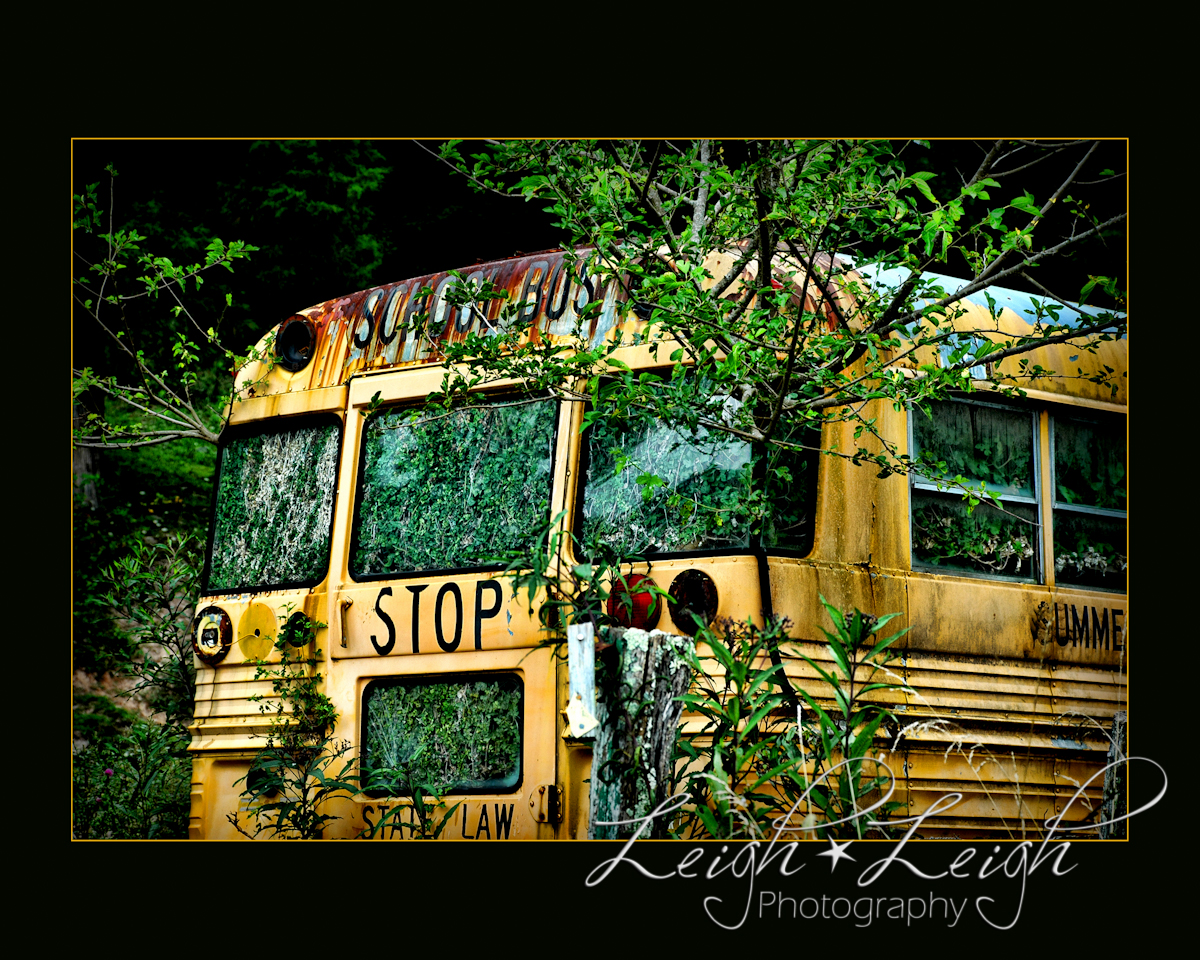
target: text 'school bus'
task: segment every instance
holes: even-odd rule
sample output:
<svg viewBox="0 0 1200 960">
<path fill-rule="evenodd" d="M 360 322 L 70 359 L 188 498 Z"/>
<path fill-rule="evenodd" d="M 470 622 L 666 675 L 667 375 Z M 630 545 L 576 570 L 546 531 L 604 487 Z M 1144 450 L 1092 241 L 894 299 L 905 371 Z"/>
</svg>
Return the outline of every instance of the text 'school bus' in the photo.
<svg viewBox="0 0 1200 960">
<path fill-rule="evenodd" d="M 1005 550 L 968 549 L 951 541 L 987 527 L 966 523 L 963 499 L 918 476 L 885 475 L 835 456 L 814 458 L 815 488 L 802 498 L 801 536 L 757 556 L 735 533 L 720 542 L 639 542 L 636 522 L 620 511 L 632 469 L 614 480 L 603 436 L 581 435 L 582 404 L 551 401 L 504 404 L 504 398 L 412 428 L 396 429 L 403 413 L 442 383 L 438 342 L 459 339 L 482 324 L 442 298 L 452 276 L 440 273 L 355 293 L 291 315 L 259 344 L 277 362 L 251 365 L 239 377 L 254 392 L 235 404 L 221 440 L 210 542 L 197 626 L 198 682 L 193 737 L 192 837 L 229 838 L 249 764 L 271 730 L 254 696 L 271 696 L 270 682 L 255 679 L 255 659 L 278 657 L 271 640 L 292 610 L 326 625 L 316 636 L 326 693 L 341 714 L 333 735 L 381 764 L 405 751 L 403 715 L 430 716 L 454 700 L 455 729 L 422 734 L 445 752 L 473 751 L 472 773 L 449 792 L 449 802 L 462 801 L 441 835 L 452 840 L 586 838 L 592 743 L 568 736 L 566 657 L 557 658 L 508 581 L 480 563 L 564 511 L 568 524 L 612 524 L 615 542 L 653 553 L 652 579 L 664 590 L 701 570 L 716 587 L 711 619 L 760 620 L 765 608 L 790 619 L 797 649 L 824 660 L 821 627 L 829 624 L 818 595 L 840 608 L 900 616 L 886 630 L 907 626 L 892 668 L 914 692 L 891 697 L 907 735 L 886 745 L 899 799 L 913 815 L 951 791 L 965 795 L 955 807 L 926 821 L 922 835 L 1018 837 L 1054 816 L 1106 762 L 1109 729 L 1126 702 L 1125 378 L 1118 376 L 1116 393 L 1083 378 L 1040 378 L 1019 403 L 982 390 L 935 405 L 933 419 L 877 402 L 877 430 L 904 450 L 935 453 L 952 466 L 991 446 L 1002 484 L 976 470 L 1021 524 L 983 502 L 972 516 L 1021 527 L 1002 531 Z M 640 323 L 616 287 L 574 277 L 561 252 L 546 252 L 462 270 L 525 303 L 533 337 L 570 334 L 587 303 L 603 303 L 588 321 L 592 342 L 628 334 Z M 1067 343 L 1044 347 L 1028 359 L 1048 370 L 1127 369 L 1127 340 L 1102 343 L 1094 357 Z M 404 799 L 385 790 L 343 802 L 325 836 L 355 836 Z M 1002 313 L 991 322 L 983 293 L 961 302 L 974 326 L 986 321 L 1011 334 L 1027 331 L 1028 296 L 992 288 Z M 850 424 L 826 424 L 822 448 L 856 449 Z M 812 669 L 796 656 L 785 660 L 789 679 L 820 694 Z M 645 346 L 628 346 L 614 355 L 636 369 L 655 365 Z M 663 606 L 657 628 L 689 635 Z M 1090 812 L 1077 800 L 1064 820 L 1078 825 Z M 430 316 L 423 337 L 405 333 L 422 312 Z M 651 432 L 638 441 L 646 450 L 670 448 Z M 1085 791 L 1092 810 L 1099 808 L 1100 778 Z"/>
</svg>

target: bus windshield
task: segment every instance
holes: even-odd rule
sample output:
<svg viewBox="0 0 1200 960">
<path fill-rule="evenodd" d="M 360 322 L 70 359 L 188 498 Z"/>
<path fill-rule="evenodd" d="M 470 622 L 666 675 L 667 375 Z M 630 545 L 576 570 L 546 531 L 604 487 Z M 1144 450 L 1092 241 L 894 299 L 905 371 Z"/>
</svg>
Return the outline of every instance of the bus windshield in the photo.
<svg viewBox="0 0 1200 960">
<path fill-rule="evenodd" d="M 325 576 L 330 551 L 333 502 L 339 454 L 340 426 L 333 418 L 322 422 L 250 434 L 236 433 L 222 445 L 206 589 L 210 593 L 316 584 Z"/>
<path fill-rule="evenodd" d="M 507 551 L 529 548 L 548 521 L 557 404 L 549 399 L 532 402 L 499 403 L 413 419 L 411 409 L 386 410 L 371 417 L 365 428 L 350 571 L 357 580 L 419 571 L 473 568 L 493 564 Z"/>
</svg>

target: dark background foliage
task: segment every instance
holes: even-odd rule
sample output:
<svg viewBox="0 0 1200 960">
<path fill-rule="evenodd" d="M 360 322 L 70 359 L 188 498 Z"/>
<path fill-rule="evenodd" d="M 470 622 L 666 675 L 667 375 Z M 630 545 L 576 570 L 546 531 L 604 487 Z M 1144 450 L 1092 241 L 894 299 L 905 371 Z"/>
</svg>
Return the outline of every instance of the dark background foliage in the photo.
<svg viewBox="0 0 1200 960">
<path fill-rule="evenodd" d="M 471 192 L 470 184 L 412 141 L 322 142 L 79 140 L 73 146 L 73 194 L 97 182 L 105 229 L 117 229 L 135 228 L 145 236 L 140 248 L 185 264 L 200 260 L 210 239 L 242 239 L 260 249 L 232 272 L 212 271 L 199 291 L 186 299 L 200 326 L 212 326 L 233 350 L 245 349 L 286 316 L 315 303 L 384 282 L 557 245 L 561 236 L 535 206 Z M 96 508 L 77 511 L 74 526 L 75 665 L 92 671 L 107 669 L 122 639 L 100 603 L 100 571 L 137 539 L 175 532 L 205 537 L 215 451 L 206 443 L 188 440 L 137 450 L 93 451 L 84 468 Z M 166 301 L 144 299 L 127 304 L 120 325 L 148 356 L 167 359 L 172 338 L 187 323 L 170 315 Z M 126 376 L 130 370 L 101 329 L 81 311 L 73 324 L 73 366 Z M 200 392 L 216 400 L 228 374 L 219 354 L 202 346 Z M 100 257 L 101 241 L 76 231 L 75 252 L 93 262 Z M 84 393 L 79 409 L 94 409 L 103 399 Z M 118 293 L 138 292 L 129 280 L 119 278 Z M 108 164 L 118 172 L 110 183 Z"/>
</svg>

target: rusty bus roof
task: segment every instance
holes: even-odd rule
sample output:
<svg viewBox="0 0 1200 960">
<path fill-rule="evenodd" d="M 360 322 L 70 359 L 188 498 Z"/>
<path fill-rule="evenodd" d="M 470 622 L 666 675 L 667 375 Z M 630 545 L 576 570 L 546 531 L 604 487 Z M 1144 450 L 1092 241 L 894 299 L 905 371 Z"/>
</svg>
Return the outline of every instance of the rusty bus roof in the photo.
<svg viewBox="0 0 1200 960">
<path fill-rule="evenodd" d="M 359 291 L 300 310 L 270 331 L 258 344 L 260 356 L 285 348 L 290 326 L 303 330 L 307 351 L 290 369 L 285 361 L 271 369 L 264 363 L 250 363 L 238 376 L 239 388 L 255 383 L 253 395 L 292 393 L 345 384 L 355 375 L 441 362 L 443 344 L 462 341 L 470 334 L 486 336 L 499 332 L 502 301 L 492 298 L 464 308 L 447 302 L 444 291 L 459 276 L 471 284 L 488 281 L 512 303 L 529 302 L 517 319 L 531 340 L 583 337 L 594 346 L 630 326 L 644 323 L 631 310 L 619 283 L 611 279 L 601 284 L 594 250 L 581 248 L 570 255 L 560 248 L 420 276 Z M 998 287 L 987 288 L 999 311 L 993 320 L 983 290 L 962 300 L 955 326 L 1005 337 L 1031 334 L 1035 307 L 1029 294 Z M 1041 348 L 1028 355 L 1030 361 L 1054 370 L 1079 369 L 1081 374 L 1104 365 L 1124 371 L 1127 340 L 1102 344 L 1096 356 L 1080 358 L 1078 345 L 1069 342 Z M 1067 379 L 1044 378 L 1034 384 L 1038 389 L 1079 398 L 1124 403 L 1124 378 L 1117 396 L 1088 385 L 1082 375 Z M 864 288 L 884 294 L 904 279 L 902 271 L 873 269 L 868 264 L 845 279 L 862 279 Z M 1059 324 L 1077 325 L 1100 311 L 1086 307 L 1056 303 Z M 713 274 L 723 273 L 734 255 L 717 252 L 706 263 Z M 925 279 L 950 291 L 966 282 L 937 274 L 924 274 Z M 1000 364 L 1001 373 L 1017 373 L 1015 357 Z M 422 329 L 414 329 L 413 315 L 429 316 Z M 753 278 L 756 264 L 749 262 L 743 279 Z M 838 298 L 844 310 L 849 304 L 844 286 Z M 833 264 L 828 256 L 817 256 L 826 270 Z M 816 310 L 811 293 L 804 307 Z M 823 310 L 833 319 L 831 307 Z"/>
<path fill-rule="evenodd" d="M 573 334 L 582 309 L 600 299 L 604 305 L 590 316 L 587 337 L 598 342 L 617 324 L 617 284 L 598 285 L 594 263 L 583 264 L 584 281 L 573 275 L 564 250 L 549 250 L 421 276 L 363 290 L 304 309 L 275 328 L 259 343 L 260 353 L 266 352 L 268 340 L 292 322 L 309 322 L 315 343 L 311 360 L 295 373 L 273 371 L 265 393 L 289 392 L 339 385 L 359 373 L 433 363 L 441 359 L 441 344 L 465 340 L 469 333 L 485 336 L 498 331 L 501 300 L 484 301 L 471 310 L 446 303 L 443 293 L 458 273 L 468 282 L 490 281 L 495 290 L 507 293 L 510 302 L 533 301 L 520 315 L 521 324 L 528 324 L 530 339 Z M 238 379 L 250 382 L 262 376 L 262 368 L 253 363 Z M 411 330 L 413 314 L 429 314 L 423 330 Z M 575 255 L 585 258 L 592 252 L 584 250 Z M 418 294 L 427 287 L 431 292 L 423 297 Z"/>
</svg>

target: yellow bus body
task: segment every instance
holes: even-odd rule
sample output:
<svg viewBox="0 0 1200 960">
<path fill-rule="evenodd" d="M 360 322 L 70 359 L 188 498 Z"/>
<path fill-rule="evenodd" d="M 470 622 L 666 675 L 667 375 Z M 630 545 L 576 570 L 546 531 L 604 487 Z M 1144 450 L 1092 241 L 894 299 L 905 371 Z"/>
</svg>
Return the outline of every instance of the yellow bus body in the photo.
<svg viewBox="0 0 1200 960">
<path fill-rule="evenodd" d="M 492 571 L 355 581 L 348 562 L 365 411 L 375 406 L 418 403 L 443 381 L 437 342 L 486 331 L 488 319 L 471 321 L 439 299 L 451 275 L 442 273 L 357 293 L 304 310 L 264 338 L 258 349 L 269 357 L 274 337 L 287 325 L 307 327 L 313 343 L 311 361 L 293 373 L 281 365 L 251 364 L 238 378 L 253 393 L 233 406 L 231 427 L 323 413 L 337 418 L 342 430 L 328 572 L 319 584 L 301 589 L 205 594 L 199 605 L 224 609 L 233 626 L 233 644 L 220 663 L 198 662 L 190 833 L 193 838 L 235 838 L 226 816 L 239 810 L 240 781 L 270 728 L 252 696 L 271 696 L 270 682 L 254 679 L 256 659 L 278 659 L 269 642 L 283 611 L 300 610 L 327 626 L 316 635 L 326 692 L 341 713 L 334 735 L 360 747 L 364 687 L 377 678 L 500 673 L 520 677 L 524 692 L 523 776 L 516 791 L 465 795 L 441 836 L 459 840 L 587 838 L 591 742 L 571 738 L 565 721 L 568 681 L 565 658 L 556 659 L 520 598 Z M 1105 732 L 1127 704 L 1127 593 L 1056 584 L 1051 542 L 1045 545 L 1044 582 L 1018 582 L 913 567 L 909 479 L 829 456 L 820 458 L 813 550 L 806 556 L 768 556 L 770 608 L 791 620 L 795 652 L 827 662 L 820 628 L 830 626 L 818 599 L 879 615 L 900 614 L 887 629 L 907 627 L 890 670 L 911 692 L 882 693 L 906 729 L 876 745 L 895 775 L 901 815 L 920 813 L 948 792 L 964 795 L 958 805 L 925 821 L 924 837 L 1033 838 L 1105 764 L 1110 744 Z M 533 336 L 566 336 L 586 302 L 603 302 L 588 331 L 595 342 L 641 329 L 614 286 L 573 282 L 557 251 L 466 268 L 461 274 L 491 280 L 517 300 L 533 302 Z M 685 569 L 704 570 L 718 585 L 718 618 L 760 621 L 764 605 L 756 556 L 728 554 L 657 560 L 647 569 L 663 590 Z M 1038 379 L 1027 388 L 1026 408 L 1034 413 L 1041 490 L 1050 490 L 1049 420 L 1057 413 L 1083 411 L 1125 415 L 1125 380 L 1118 376 L 1116 392 L 1084 379 Z M 550 514 L 574 516 L 580 458 L 582 403 L 559 405 Z M 1122 338 L 1088 355 L 1070 342 L 1043 348 L 1027 358 L 1052 371 L 1126 370 L 1127 341 Z M 340 818 L 324 835 L 349 838 L 369 829 L 403 799 L 358 796 L 330 807 Z M 961 328 L 991 325 L 998 335 L 1027 331 L 1030 324 L 1007 305 L 993 322 L 983 305 L 964 301 Z M 908 450 L 910 413 L 877 401 L 868 409 L 881 435 Z M 1067 811 L 1066 823 L 1095 822 L 1102 784 L 1094 779 Z M 821 697 L 815 672 L 797 655 L 785 659 L 788 679 Z M 628 345 L 614 355 L 636 370 L 663 365 L 645 345 Z M 855 450 L 852 425 L 829 424 L 822 447 Z M 404 326 L 415 312 L 428 312 L 437 337 L 406 338 Z M 1037 508 L 1045 530 L 1052 527 L 1051 506 L 1046 496 Z M 684 713 L 684 732 L 700 732 L 700 719 Z M 657 628 L 678 633 L 667 608 Z M 932 360 L 932 351 L 912 358 L 912 368 Z M 1005 360 L 999 372 L 1017 373 L 1016 360 Z M 405 830 L 391 826 L 382 837 L 404 836 Z M 434 288 L 432 298 L 413 297 L 423 287 Z"/>
</svg>

